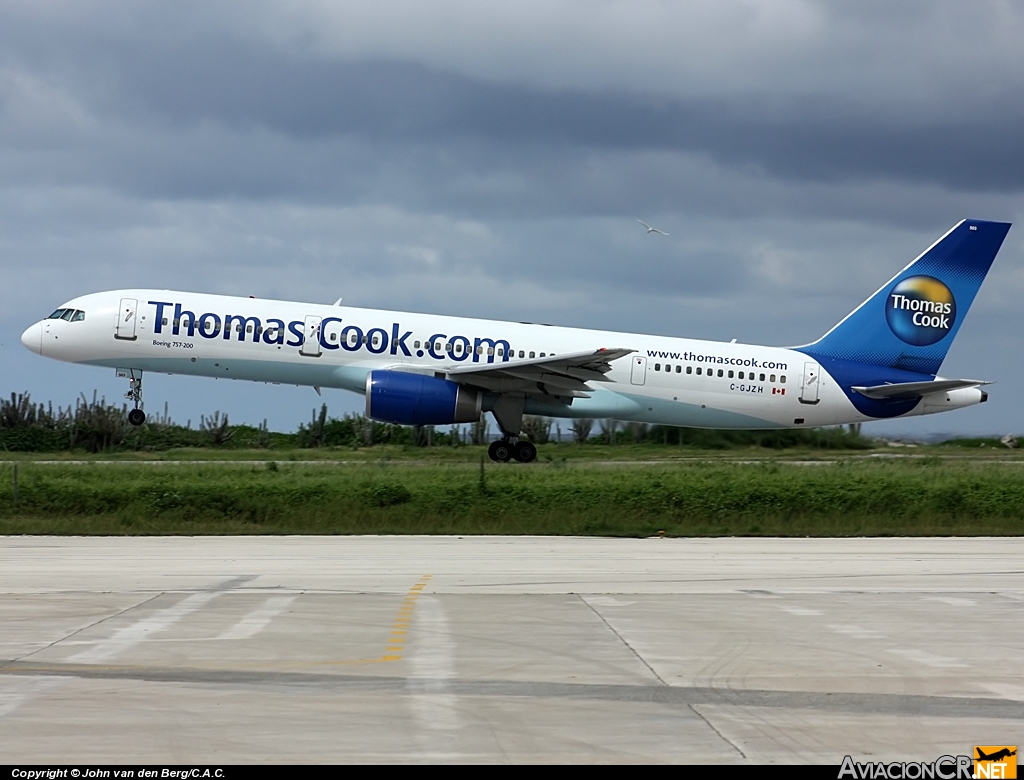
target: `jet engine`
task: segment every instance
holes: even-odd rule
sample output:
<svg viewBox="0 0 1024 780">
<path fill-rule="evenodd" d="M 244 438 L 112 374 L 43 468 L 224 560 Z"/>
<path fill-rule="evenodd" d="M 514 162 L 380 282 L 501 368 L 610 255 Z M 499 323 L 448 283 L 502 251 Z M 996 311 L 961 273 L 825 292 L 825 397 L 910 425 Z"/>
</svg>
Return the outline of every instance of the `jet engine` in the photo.
<svg viewBox="0 0 1024 780">
<path fill-rule="evenodd" d="M 377 421 L 406 425 L 444 425 L 477 421 L 481 413 L 482 393 L 443 378 L 394 370 L 377 370 L 369 373 L 366 382 L 366 416 Z"/>
</svg>

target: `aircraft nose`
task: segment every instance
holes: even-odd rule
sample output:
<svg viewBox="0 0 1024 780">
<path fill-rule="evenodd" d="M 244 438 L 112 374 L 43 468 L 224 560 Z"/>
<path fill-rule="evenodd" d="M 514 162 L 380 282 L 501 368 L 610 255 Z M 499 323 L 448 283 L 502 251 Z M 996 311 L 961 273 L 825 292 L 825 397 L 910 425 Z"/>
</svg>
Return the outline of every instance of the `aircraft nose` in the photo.
<svg viewBox="0 0 1024 780">
<path fill-rule="evenodd" d="M 21 337 L 22 344 L 30 350 L 38 354 L 42 354 L 42 324 L 37 322 L 25 330 Z"/>
</svg>

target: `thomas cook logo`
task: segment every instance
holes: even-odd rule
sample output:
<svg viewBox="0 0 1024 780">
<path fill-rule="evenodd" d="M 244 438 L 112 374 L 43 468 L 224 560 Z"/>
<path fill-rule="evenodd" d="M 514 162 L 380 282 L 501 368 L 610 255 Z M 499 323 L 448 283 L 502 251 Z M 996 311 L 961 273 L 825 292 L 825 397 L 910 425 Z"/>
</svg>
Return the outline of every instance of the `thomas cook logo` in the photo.
<svg viewBox="0 0 1024 780">
<path fill-rule="evenodd" d="M 926 346 L 938 342 L 948 334 L 956 319 L 956 305 L 952 293 L 944 283 L 933 277 L 920 275 L 907 278 L 899 282 L 889 293 L 885 310 L 887 322 L 895 335 L 906 343 L 917 346 Z"/>
</svg>

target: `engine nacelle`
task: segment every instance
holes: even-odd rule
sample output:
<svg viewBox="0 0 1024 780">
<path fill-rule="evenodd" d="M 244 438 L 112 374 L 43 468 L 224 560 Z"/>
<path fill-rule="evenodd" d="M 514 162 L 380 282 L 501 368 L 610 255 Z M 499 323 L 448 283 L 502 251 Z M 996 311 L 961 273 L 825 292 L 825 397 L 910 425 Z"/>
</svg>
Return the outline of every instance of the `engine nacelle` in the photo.
<svg viewBox="0 0 1024 780">
<path fill-rule="evenodd" d="M 369 373 L 366 382 L 366 416 L 377 421 L 408 425 L 443 425 L 478 421 L 481 413 L 482 393 L 443 378 L 392 370 L 377 370 Z"/>
</svg>

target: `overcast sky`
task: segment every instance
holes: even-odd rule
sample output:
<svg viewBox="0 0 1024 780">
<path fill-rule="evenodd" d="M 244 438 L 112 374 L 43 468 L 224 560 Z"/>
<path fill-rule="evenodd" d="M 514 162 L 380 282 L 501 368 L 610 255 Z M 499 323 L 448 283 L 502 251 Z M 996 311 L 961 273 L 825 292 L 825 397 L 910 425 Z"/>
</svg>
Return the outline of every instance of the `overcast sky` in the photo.
<svg viewBox="0 0 1024 780">
<path fill-rule="evenodd" d="M 0 391 L 68 404 L 81 392 L 118 396 L 124 389 L 111 371 L 57 363 L 29 353 L 19 342 L 21 330 L 75 295 L 120 287 L 156 287 L 409 310 L 781 345 L 803 344 L 818 337 L 964 216 L 1018 222 L 1024 207 L 1024 6 L 1009 2 L 585 2 L 197 2 L 5 1 L 0 6 Z M 870 428 L 878 433 L 1024 433 L 1024 225 L 1011 231 L 943 367 L 943 375 L 995 380 L 988 405 Z M 311 389 L 147 375 L 147 410 L 169 409 L 180 422 L 221 410 L 233 419 L 292 431 L 320 401 Z M 332 415 L 361 408 L 362 397 L 325 390 Z M 638 217 L 672 234 L 647 236 Z"/>
</svg>

